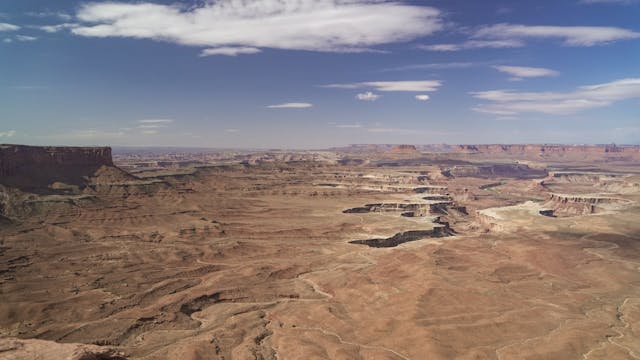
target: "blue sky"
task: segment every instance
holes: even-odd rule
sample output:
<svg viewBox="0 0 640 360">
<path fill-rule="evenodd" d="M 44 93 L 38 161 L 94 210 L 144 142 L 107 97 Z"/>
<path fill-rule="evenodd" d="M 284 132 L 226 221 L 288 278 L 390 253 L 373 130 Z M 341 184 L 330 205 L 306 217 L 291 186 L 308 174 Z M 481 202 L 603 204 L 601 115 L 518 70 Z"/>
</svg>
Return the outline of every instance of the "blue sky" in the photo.
<svg viewBox="0 0 640 360">
<path fill-rule="evenodd" d="M 94 2 L 58 0 L 3 0 L 0 4 L 0 142 L 30 144 L 317 148 L 355 143 L 640 143 L 640 0 L 495 1 L 261 0 Z"/>
</svg>

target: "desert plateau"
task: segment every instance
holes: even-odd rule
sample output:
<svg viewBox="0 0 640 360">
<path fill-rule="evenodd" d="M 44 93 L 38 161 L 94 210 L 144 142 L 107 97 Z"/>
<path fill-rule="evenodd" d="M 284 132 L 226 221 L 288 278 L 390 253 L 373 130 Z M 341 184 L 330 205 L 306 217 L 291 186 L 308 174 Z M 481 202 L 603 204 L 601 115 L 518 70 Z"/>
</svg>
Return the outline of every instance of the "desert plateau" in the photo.
<svg viewBox="0 0 640 360">
<path fill-rule="evenodd" d="M 203 164 L 180 161 L 160 162 L 148 153 L 145 160 L 122 153 L 113 162 L 110 148 L 37 147 L 0 145 L 1 184 L 0 267 L 0 359 L 72 358 L 77 359 L 633 359 L 640 355 L 640 147 L 591 146 L 462 146 L 436 150 L 411 146 L 350 147 L 319 152 L 247 153 Z"/>
<path fill-rule="evenodd" d="M 0 0 L 0 360 L 640 360 L 640 21 L 640 0 L 557 0 L 551 1 L 441 0 Z"/>
</svg>

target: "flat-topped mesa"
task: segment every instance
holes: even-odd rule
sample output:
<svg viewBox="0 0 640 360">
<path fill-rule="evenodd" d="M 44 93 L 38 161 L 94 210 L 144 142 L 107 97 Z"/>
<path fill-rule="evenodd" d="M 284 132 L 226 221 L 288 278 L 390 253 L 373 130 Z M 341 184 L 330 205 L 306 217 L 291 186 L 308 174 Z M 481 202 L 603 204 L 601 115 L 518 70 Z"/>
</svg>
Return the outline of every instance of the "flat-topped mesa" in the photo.
<svg viewBox="0 0 640 360">
<path fill-rule="evenodd" d="M 56 182 L 79 185 L 86 182 L 87 177 L 92 176 L 101 166 L 113 166 L 111 148 L 107 147 L 53 147 L 18 145 L 10 145 L 2 144 L 0 148 L 0 183 L 5 185 L 23 188 L 46 187 Z"/>
<path fill-rule="evenodd" d="M 388 152 L 393 154 L 410 155 L 414 155 L 419 154 L 421 153 L 417 150 L 416 146 L 412 145 L 400 144 L 402 145 L 396 145 Z"/>
<path fill-rule="evenodd" d="M 622 146 L 614 145 L 571 145 L 549 144 L 536 145 L 534 144 L 482 144 L 478 145 L 459 145 L 453 146 L 452 151 L 459 153 L 487 155 L 498 156 L 498 155 L 522 157 L 523 158 L 563 158 L 586 159 L 625 159 L 627 160 L 640 159 L 640 146 L 634 145 L 626 145 Z"/>
</svg>

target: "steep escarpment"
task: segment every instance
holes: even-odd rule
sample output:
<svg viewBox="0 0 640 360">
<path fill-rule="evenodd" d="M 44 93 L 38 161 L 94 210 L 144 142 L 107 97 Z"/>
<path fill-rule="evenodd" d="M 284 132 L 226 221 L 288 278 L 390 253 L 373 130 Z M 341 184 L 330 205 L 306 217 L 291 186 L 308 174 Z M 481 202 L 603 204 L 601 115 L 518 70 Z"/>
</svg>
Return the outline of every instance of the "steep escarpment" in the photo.
<svg viewBox="0 0 640 360">
<path fill-rule="evenodd" d="M 553 210 L 553 214 L 557 216 L 570 216 L 591 214 L 609 210 L 618 210 L 623 207 L 632 203 L 632 201 L 626 199 L 595 194 L 564 194 L 550 193 L 548 202 L 544 205 Z"/>
<path fill-rule="evenodd" d="M 83 209 L 104 206 L 104 202 L 113 199 L 125 199 L 131 196 L 137 197 L 155 195 L 167 190 L 171 186 L 167 182 L 157 179 L 140 179 L 114 166 L 111 155 L 111 149 L 107 147 L 44 147 L 17 145 L 0 145 L 0 216 L 7 221 L 14 220 L 35 219 L 36 217 L 57 218 L 62 215 L 77 214 Z"/>
<path fill-rule="evenodd" d="M 55 183 L 61 183 L 75 185 L 85 184 L 87 176 L 92 176 L 101 166 L 113 166 L 111 148 L 107 147 L 46 147 L 19 145 L 0 145 L 0 184 L 25 189 L 45 188 Z"/>
</svg>

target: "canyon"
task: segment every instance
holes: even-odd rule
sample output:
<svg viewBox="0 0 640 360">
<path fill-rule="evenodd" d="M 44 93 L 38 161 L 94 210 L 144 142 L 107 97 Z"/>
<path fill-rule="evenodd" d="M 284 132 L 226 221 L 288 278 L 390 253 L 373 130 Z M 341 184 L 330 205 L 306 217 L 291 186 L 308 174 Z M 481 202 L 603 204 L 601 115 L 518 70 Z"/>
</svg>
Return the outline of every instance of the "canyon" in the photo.
<svg viewBox="0 0 640 360">
<path fill-rule="evenodd" d="M 38 147 L 0 144 L 0 358 L 17 359 L 343 359 L 634 359 L 640 352 L 640 147 L 604 145 L 365 145 L 314 151 L 256 151 L 176 155 L 129 150 L 112 158 L 111 148 Z"/>
</svg>

